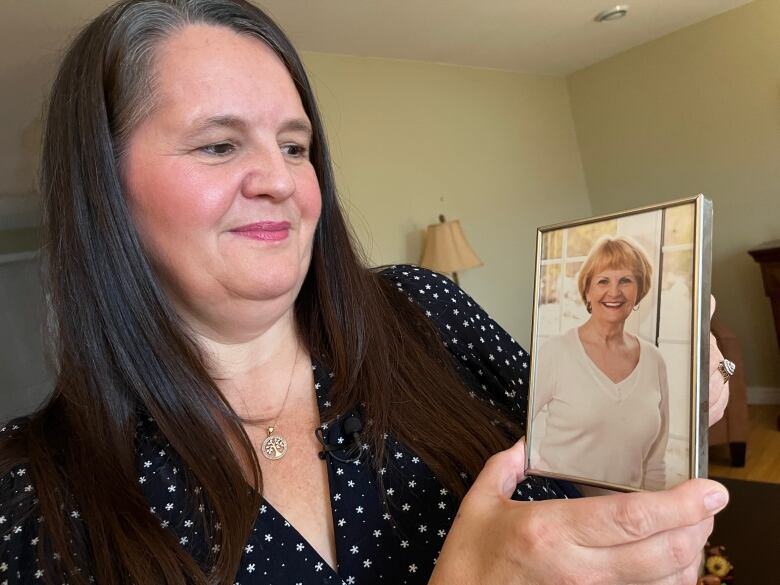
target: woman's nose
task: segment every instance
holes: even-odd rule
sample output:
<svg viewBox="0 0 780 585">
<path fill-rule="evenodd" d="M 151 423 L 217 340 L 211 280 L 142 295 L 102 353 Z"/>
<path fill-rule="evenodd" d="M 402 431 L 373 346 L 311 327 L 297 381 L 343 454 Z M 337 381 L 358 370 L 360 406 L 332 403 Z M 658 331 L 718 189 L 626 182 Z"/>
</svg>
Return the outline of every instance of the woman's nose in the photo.
<svg viewBox="0 0 780 585">
<path fill-rule="evenodd" d="M 295 190 L 295 181 L 284 155 L 278 148 L 270 148 L 254 154 L 246 170 L 246 175 L 242 183 L 242 194 L 246 197 L 271 197 L 277 199 L 283 199 L 292 195 Z"/>
</svg>

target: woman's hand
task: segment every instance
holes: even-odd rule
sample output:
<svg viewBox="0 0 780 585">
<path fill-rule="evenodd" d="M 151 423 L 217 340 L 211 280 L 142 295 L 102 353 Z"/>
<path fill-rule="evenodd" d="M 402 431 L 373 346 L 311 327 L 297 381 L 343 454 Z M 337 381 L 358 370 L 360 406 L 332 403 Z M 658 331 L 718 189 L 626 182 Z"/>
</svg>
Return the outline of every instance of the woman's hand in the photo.
<svg viewBox="0 0 780 585">
<path fill-rule="evenodd" d="M 729 383 L 723 381 L 723 377 L 718 369 L 718 365 L 724 358 L 717 345 L 714 335 L 710 332 L 710 357 L 709 370 L 710 374 L 709 385 L 709 426 L 713 425 L 723 417 L 729 398 Z M 714 296 L 711 296 L 711 319 L 717 305 Z"/>
<path fill-rule="evenodd" d="M 524 480 L 525 444 L 523 439 L 513 447 L 490 458 L 463 501 L 445 542 L 429 585 L 455 585 L 479 583 L 485 585 L 560 585 L 691 584 L 695 584 L 703 547 L 712 529 L 713 515 L 725 506 L 729 496 L 723 486 L 708 480 L 691 480 L 673 489 L 664 491 L 609 495 L 604 497 L 536 502 L 514 502 L 510 497 L 518 482 Z"/>
</svg>

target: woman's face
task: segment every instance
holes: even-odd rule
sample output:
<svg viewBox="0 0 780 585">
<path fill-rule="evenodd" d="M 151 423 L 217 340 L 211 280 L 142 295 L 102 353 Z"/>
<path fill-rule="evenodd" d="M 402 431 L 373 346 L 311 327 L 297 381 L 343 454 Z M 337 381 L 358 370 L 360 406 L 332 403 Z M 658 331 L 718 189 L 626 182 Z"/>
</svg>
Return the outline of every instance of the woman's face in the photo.
<svg viewBox="0 0 780 585">
<path fill-rule="evenodd" d="M 630 269 L 624 268 L 606 269 L 598 271 L 592 277 L 586 296 L 592 307 L 592 318 L 607 323 L 622 323 L 628 318 L 637 302 L 638 290 L 637 278 Z"/>
<path fill-rule="evenodd" d="M 292 305 L 310 264 L 314 231 L 320 214 L 321 198 L 315 171 L 309 159 L 311 125 L 291 77 L 278 57 L 263 42 L 218 26 L 192 25 L 178 32 L 160 46 L 155 58 L 155 109 L 131 134 L 122 167 L 131 210 L 143 243 L 175 304 L 188 316 L 197 317 L 219 303 L 274 300 Z"/>
</svg>

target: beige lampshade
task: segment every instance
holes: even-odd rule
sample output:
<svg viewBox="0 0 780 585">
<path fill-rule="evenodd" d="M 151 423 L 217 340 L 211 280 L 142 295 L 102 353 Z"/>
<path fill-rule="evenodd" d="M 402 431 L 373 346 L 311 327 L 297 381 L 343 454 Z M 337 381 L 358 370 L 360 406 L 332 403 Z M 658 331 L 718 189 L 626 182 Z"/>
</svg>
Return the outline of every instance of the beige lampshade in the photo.
<svg viewBox="0 0 780 585">
<path fill-rule="evenodd" d="M 426 233 L 425 246 L 420 264 L 422 267 L 443 273 L 453 273 L 484 265 L 467 241 L 458 220 L 451 220 L 428 226 Z"/>
</svg>

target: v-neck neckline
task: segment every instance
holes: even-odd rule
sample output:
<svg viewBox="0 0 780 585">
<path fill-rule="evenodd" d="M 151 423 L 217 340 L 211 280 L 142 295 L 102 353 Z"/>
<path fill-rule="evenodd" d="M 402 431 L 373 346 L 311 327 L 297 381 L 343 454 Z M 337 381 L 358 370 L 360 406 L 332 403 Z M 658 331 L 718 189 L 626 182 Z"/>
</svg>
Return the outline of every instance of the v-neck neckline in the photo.
<svg viewBox="0 0 780 585">
<path fill-rule="evenodd" d="M 323 565 L 323 570 L 328 571 L 331 576 L 335 576 L 341 583 L 342 579 L 339 572 L 349 549 L 342 550 L 340 534 L 341 528 L 335 515 L 334 495 L 338 494 L 335 475 L 334 463 L 329 457 L 324 460 L 327 469 L 328 487 L 328 498 L 334 537 L 336 567 L 331 566 L 308 540 L 301 533 L 292 522 L 288 519 L 265 497 L 255 520 L 255 527 L 262 521 L 261 517 L 264 513 L 262 506 L 273 513 L 284 523 L 284 527 Z M 332 423 L 341 419 L 341 415 L 334 421 L 323 421 L 322 416 L 327 407 L 331 383 L 332 371 L 320 362 L 312 358 L 312 364 L 315 394 L 320 415 L 320 425 Z M 324 430 L 330 430 L 327 426 Z"/>
<path fill-rule="evenodd" d="M 285 529 L 293 535 L 294 539 L 304 546 L 312 556 L 320 562 L 324 571 L 327 571 L 341 581 L 338 571 L 341 564 L 340 560 L 342 555 L 338 545 L 338 528 L 334 518 L 333 528 L 336 552 L 336 568 L 332 567 L 327 561 L 316 549 L 284 515 L 268 500 L 264 498 L 256 519 L 254 525 L 256 528 L 262 520 L 261 516 L 269 511 L 282 521 Z M 258 542 L 262 542 L 262 535 L 255 529 L 251 538 L 257 538 Z M 331 514 L 333 516 L 332 486 L 330 490 Z M 331 483 L 331 471 L 329 467 L 328 472 L 328 476 L 329 486 Z"/>
<path fill-rule="evenodd" d="M 579 328 L 573 328 L 572 332 L 575 338 L 576 343 L 582 356 L 592 370 L 596 372 L 603 382 L 608 385 L 609 389 L 617 394 L 619 399 L 625 399 L 630 392 L 624 394 L 623 389 L 628 386 L 630 382 L 636 378 L 640 365 L 644 358 L 644 353 L 639 338 L 635 337 L 639 346 L 639 357 L 635 366 L 628 375 L 618 382 L 614 382 L 591 358 L 588 354 L 582 341 L 579 334 Z"/>
</svg>

